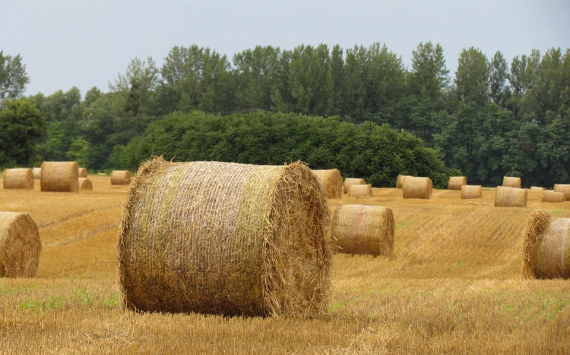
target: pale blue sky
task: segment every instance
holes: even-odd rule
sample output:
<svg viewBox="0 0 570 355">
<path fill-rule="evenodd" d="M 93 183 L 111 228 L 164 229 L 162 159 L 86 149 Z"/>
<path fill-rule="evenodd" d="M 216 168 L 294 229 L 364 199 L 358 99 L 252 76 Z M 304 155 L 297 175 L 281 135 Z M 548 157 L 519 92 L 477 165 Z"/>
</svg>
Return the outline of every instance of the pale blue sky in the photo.
<svg viewBox="0 0 570 355">
<path fill-rule="evenodd" d="M 260 45 L 271 45 L 290 50 L 301 44 L 317 45 L 323 42 L 331 46 L 338 44 L 345 49 L 358 45 L 368 46 L 375 42 L 385 43 L 389 50 L 402 57 L 408 67 L 412 52 L 420 42 L 440 43 L 443 48 L 448 67 L 453 77 L 460 51 L 471 46 L 479 48 L 490 58 L 499 49 L 509 62 L 516 55 L 529 54 L 533 48 L 543 51 L 553 47 L 570 48 L 570 0 L 517 1 L 495 0 L 489 1 L 431 0 L 370 1 L 362 0 L 340 1 L 336 0 L 272 1 L 205 0 L 201 1 L 164 0 L 160 1 L 82 0 L 0 0 L 0 50 L 11 55 L 21 54 L 31 80 L 26 95 L 42 92 L 48 95 L 60 89 L 66 91 L 76 85 L 83 94 L 94 85 L 105 92 L 120 72 L 124 73 L 131 58 L 152 56 L 159 67 L 172 47 L 197 45 L 213 49 L 231 59 L 234 53 Z"/>
</svg>

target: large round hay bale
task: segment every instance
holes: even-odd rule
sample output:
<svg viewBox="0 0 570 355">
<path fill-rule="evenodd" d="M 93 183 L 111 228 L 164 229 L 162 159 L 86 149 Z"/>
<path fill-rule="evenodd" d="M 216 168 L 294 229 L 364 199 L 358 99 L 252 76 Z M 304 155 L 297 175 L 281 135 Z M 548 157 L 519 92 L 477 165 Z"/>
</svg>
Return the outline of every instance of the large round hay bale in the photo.
<svg viewBox="0 0 570 355">
<path fill-rule="evenodd" d="M 348 196 L 351 197 L 358 197 L 356 198 L 363 197 L 371 197 L 372 195 L 372 186 L 369 184 L 366 184 L 362 185 L 350 185 L 349 187 Z"/>
<path fill-rule="evenodd" d="M 189 312 L 226 315 L 265 316 L 275 315 L 309 317 L 319 315 L 326 311 L 332 251 L 329 246 L 330 230 L 330 213 L 322 188 L 315 175 L 302 162 L 283 166 L 266 166 L 213 162 L 172 163 L 157 158 L 142 165 L 130 186 L 121 223 L 118 247 L 120 284 L 123 304 L 126 308 L 146 311 Z"/>
<path fill-rule="evenodd" d="M 394 232 L 394 221 L 393 214 L 391 209 L 379 206 L 355 205 L 344 204 L 337 207 L 333 213 L 331 230 L 333 242 L 336 247 L 335 250 L 340 252 L 354 254 L 389 255 L 393 252 Z"/>
<path fill-rule="evenodd" d="M 523 256 L 523 276 L 527 278 L 570 278 L 570 246 L 567 239 L 570 237 L 570 218 L 553 218 L 546 212 L 542 210 L 538 210 L 530 213 L 524 233 Z"/>
<path fill-rule="evenodd" d="M 41 187 L 41 191 L 64 192 L 77 192 L 79 187 L 77 162 L 48 162 L 44 161 L 41 168 L 42 170 L 40 181 Z"/>
<path fill-rule="evenodd" d="M 541 202 L 560 203 L 564 202 L 564 195 L 562 192 L 558 192 L 546 190 L 542 192 L 541 197 Z"/>
<path fill-rule="evenodd" d="M 17 168 L 15 169 L 5 169 L 3 172 L 3 189 L 34 189 L 34 179 L 32 170 L 28 168 Z"/>
<path fill-rule="evenodd" d="M 397 178 L 397 188 L 402 190 L 404 182 L 407 177 L 412 177 L 414 176 L 407 175 L 403 175 L 399 174 Z"/>
<path fill-rule="evenodd" d="M 463 185 L 467 185 L 467 180 L 465 176 L 451 176 L 453 177 L 449 177 L 449 183 L 448 181 L 449 190 L 461 190 Z"/>
<path fill-rule="evenodd" d="M 566 201 L 570 201 L 570 184 L 555 184 L 554 187 L 554 191 L 564 193 L 564 198 Z"/>
<path fill-rule="evenodd" d="M 481 199 L 482 197 L 482 186 L 480 185 L 463 185 L 461 188 L 461 199 Z"/>
<path fill-rule="evenodd" d="M 41 177 L 41 168 L 35 167 L 31 169 L 33 170 L 32 171 L 34 179 L 40 179 Z"/>
<path fill-rule="evenodd" d="M 112 171 L 110 176 L 111 180 L 111 185 L 126 185 L 130 184 L 131 180 L 131 175 L 130 171 L 126 170 L 115 170 L 113 171 Z"/>
<path fill-rule="evenodd" d="M 502 186 L 504 187 L 508 187 L 521 188 L 522 186 L 522 182 L 520 177 L 509 177 L 505 176 L 503 180 L 503 182 Z"/>
<path fill-rule="evenodd" d="M 348 194 L 350 186 L 353 185 L 362 185 L 366 184 L 365 180 L 360 178 L 345 178 L 344 182 L 343 189 L 344 194 Z"/>
<path fill-rule="evenodd" d="M 431 179 L 427 177 L 414 177 L 410 176 L 405 178 L 403 185 L 403 199 L 411 199 L 409 198 L 417 199 L 430 199 L 432 194 L 433 188 L 433 184 Z"/>
<path fill-rule="evenodd" d="M 329 170 L 312 170 L 321 184 L 324 189 L 325 194 L 326 198 L 331 199 L 339 199 L 342 197 L 343 189 L 343 180 L 341 175 L 338 169 L 331 169 Z"/>
<path fill-rule="evenodd" d="M 86 191 L 92 191 L 93 189 L 92 183 L 90 179 L 86 178 L 79 178 L 79 190 Z"/>
<path fill-rule="evenodd" d="M 78 168 L 78 176 L 81 178 L 87 178 L 88 176 L 88 170 L 85 168 Z"/>
<path fill-rule="evenodd" d="M 498 186 L 496 191 L 495 198 L 494 207 L 527 207 L 528 193 L 526 189 Z"/>
<path fill-rule="evenodd" d="M 38 268 L 41 244 L 38 227 L 29 214 L 17 212 L 0 212 L 0 277 L 34 277 Z"/>
</svg>

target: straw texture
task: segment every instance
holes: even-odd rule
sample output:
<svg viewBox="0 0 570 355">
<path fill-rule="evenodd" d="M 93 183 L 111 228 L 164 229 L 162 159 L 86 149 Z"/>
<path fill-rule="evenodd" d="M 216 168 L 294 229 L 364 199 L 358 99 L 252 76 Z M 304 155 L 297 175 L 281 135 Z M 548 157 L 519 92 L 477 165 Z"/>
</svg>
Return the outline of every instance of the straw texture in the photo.
<svg viewBox="0 0 570 355">
<path fill-rule="evenodd" d="M 350 185 L 349 187 L 348 196 L 351 197 L 371 197 L 372 195 L 372 186 L 369 184 L 365 184 L 363 185 Z"/>
<path fill-rule="evenodd" d="M 3 172 L 3 189 L 34 189 L 34 179 L 32 170 L 28 168 L 18 168 L 16 169 L 5 169 Z"/>
<path fill-rule="evenodd" d="M 541 192 L 547 189 L 544 189 L 546 188 L 535 186 L 531 186 L 529 190 L 531 192 Z"/>
<path fill-rule="evenodd" d="M 521 188 L 522 186 L 522 182 L 520 177 L 509 177 L 505 176 L 503 180 L 503 185 L 501 186 L 508 187 Z"/>
<path fill-rule="evenodd" d="M 397 188 L 402 190 L 404 182 L 407 177 L 413 177 L 408 175 L 403 175 L 399 174 L 397 178 Z"/>
<path fill-rule="evenodd" d="M 40 183 L 41 185 L 41 191 L 64 192 L 78 192 L 79 187 L 77 162 L 42 162 Z"/>
<path fill-rule="evenodd" d="M 498 186 L 496 191 L 495 198 L 494 207 L 527 207 L 528 193 L 526 189 Z"/>
<path fill-rule="evenodd" d="M 34 179 L 40 179 L 41 175 L 41 168 L 36 167 L 32 168 L 32 170 Z"/>
<path fill-rule="evenodd" d="M 226 315 L 311 317 L 320 315 L 326 311 L 331 259 L 332 254 L 329 248 L 330 230 L 330 212 L 321 186 L 314 174 L 302 162 L 283 166 L 265 166 L 212 162 L 172 163 L 157 158 L 142 165 L 130 186 L 120 226 L 118 250 L 119 260 L 119 275 L 123 306 L 144 311 L 191 312 Z"/>
<path fill-rule="evenodd" d="M 116 171 L 112 171 L 110 176 L 111 180 L 111 185 L 126 185 L 130 184 L 131 180 L 131 175 L 130 171 L 126 170 L 114 170 Z"/>
<path fill-rule="evenodd" d="M 348 194 L 349 188 L 352 185 L 361 185 L 366 184 L 365 180 L 360 178 L 345 178 L 344 182 L 343 191 L 346 194 Z"/>
<path fill-rule="evenodd" d="M 417 199 L 430 199 L 432 194 L 433 188 L 433 184 L 431 179 L 427 177 L 413 177 L 409 176 L 404 180 L 403 187 L 403 198 L 406 199 L 412 198 Z"/>
<path fill-rule="evenodd" d="M 88 176 L 88 170 L 85 168 L 78 168 L 78 176 L 81 178 L 87 178 Z"/>
<path fill-rule="evenodd" d="M 564 197 L 565 201 L 570 201 L 570 184 L 555 184 L 554 187 L 554 191 L 564 193 Z"/>
<path fill-rule="evenodd" d="M 36 224 L 32 219 L 29 214 L 17 212 L 0 212 L 0 277 L 34 277 L 38 268 L 41 245 L 38 228 Z"/>
<path fill-rule="evenodd" d="M 92 191 L 93 189 L 92 183 L 90 179 L 86 178 L 79 178 L 79 190 L 86 191 Z"/>
<path fill-rule="evenodd" d="M 461 190 L 463 185 L 467 185 L 467 180 L 465 176 L 455 176 L 449 178 L 448 187 L 449 185 L 449 190 Z"/>
<path fill-rule="evenodd" d="M 334 210 L 331 229 L 336 251 L 353 254 L 391 255 L 393 250 L 394 236 L 394 222 L 393 213 L 391 209 L 379 206 L 353 205 L 340 205 Z"/>
<path fill-rule="evenodd" d="M 338 199 L 342 197 L 343 189 L 343 180 L 341 175 L 338 169 L 331 169 L 329 170 L 312 170 L 321 184 L 324 189 L 325 194 L 326 198 L 331 199 Z"/>
<path fill-rule="evenodd" d="M 541 201 L 541 202 L 560 203 L 564 202 L 564 192 L 559 192 L 546 190 L 542 192 Z"/>
<path fill-rule="evenodd" d="M 461 188 L 461 199 L 481 199 L 482 197 L 482 186 L 480 185 L 463 185 Z"/>
</svg>

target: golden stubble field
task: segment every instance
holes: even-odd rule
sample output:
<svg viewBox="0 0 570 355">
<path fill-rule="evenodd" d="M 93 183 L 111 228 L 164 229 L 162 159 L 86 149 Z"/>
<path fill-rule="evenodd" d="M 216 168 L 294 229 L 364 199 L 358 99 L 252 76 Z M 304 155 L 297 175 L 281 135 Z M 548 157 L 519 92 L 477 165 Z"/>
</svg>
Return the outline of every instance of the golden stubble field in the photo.
<svg viewBox="0 0 570 355">
<path fill-rule="evenodd" d="M 540 193 L 530 193 L 528 208 L 493 208 L 494 190 L 485 189 L 482 200 L 460 200 L 460 191 L 435 190 L 431 200 L 403 200 L 401 189 L 374 189 L 373 197 L 360 199 L 350 198 L 329 201 L 331 205 L 346 203 L 381 205 L 393 209 L 396 227 L 394 254 L 389 257 L 354 256 L 339 254 L 334 256 L 329 315 L 321 319 L 306 320 L 277 318 L 228 318 L 195 314 L 141 314 L 121 310 L 118 290 L 116 249 L 118 226 L 127 186 L 111 186 L 109 177 L 91 175 L 94 191 L 75 193 L 41 193 L 38 180 L 34 191 L 0 190 L 0 211 L 28 211 L 39 227 L 43 247 L 37 276 L 32 279 L 0 279 L 0 354 L 143 354 L 147 353 L 262 354 L 437 354 L 445 353 L 475 354 L 570 354 L 570 282 L 566 280 L 523 280 L 521 276 L 522 252 L 522 231 L 529 213 L 536 208 L 545 209 L 557 217 L 570 217 L 570 202 L 559 204 L 540 203 Z"/>
</svg>

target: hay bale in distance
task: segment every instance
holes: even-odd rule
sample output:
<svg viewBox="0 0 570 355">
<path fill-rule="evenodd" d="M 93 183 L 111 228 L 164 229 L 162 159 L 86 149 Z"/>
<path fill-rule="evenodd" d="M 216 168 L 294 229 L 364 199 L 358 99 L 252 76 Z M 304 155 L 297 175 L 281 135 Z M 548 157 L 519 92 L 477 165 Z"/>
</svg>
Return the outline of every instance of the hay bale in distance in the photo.
<svg viewBox="0 0 570 355">
<path fill-rule="evenodd" d="M 123 306 L 144 311 L 189 312 L 212 314 L 254 316 L 269 316 L 274 315 L 308 317 L 319 315 L 326 311 L 332 253 L 329 246 L 330 230 L 330 213 L 324 193 L 315 175 L 302 162 L 283 166 L 266 166 L 213 162 L 172 163 L 157 158 L 142 165 L 130 186 L 121 222 L 118 247 L 119 263 L 119 274 Z"/>
<path fill-rule="evenodd" d="M 42 170 L 40 181 L 41 191 L 62 192 L 77 192 L 79 188 L 78 173 L 78 167 L 76 162 L 48 162 L 44 161 L 41 168 Z"/>
<path fill-rule="evenodd" d="M 461 199 L 481 199 L 482 197 L 482 186 L 480 185 L 463 185 L 461 188 Z"/>
<path fill-rule="evenodd" d="M 348 194 L 349 191 L 349 187 L 352 185 L 362 185 L 366 184 L 365 180 L 360 178 L 345 178 L 344 182 L 343 189 L 344 194 Z"/>
<path fill-rule="evenodd" d="M 454 177 L 449 177 L 449 183 L 448 181 L 449 190 L 462 190 L 462 186 L 467 185 L 467 180 L 465 176 L 452 176 Z"/>
<path fill-rule="evenodd" d="M 412 177 L 414 176 L 407 175 L 403 175 L 399 174 L 397 178 L 397 188 L 402 190 L 404 182 L 407 177 Z"/>
<path fill-rule="evenodd" d="M 528 190 L 524 189 L 510 187 L 498 186 L 496 191 L 495 198 L 494 207 L 527 207 L 528 195 Z"/>
<path fill-rule="evenodd" d="M 34 189 L 34 179 L 32 170 L 28 168 L 17 168 L 15 169 L 5 169 L 3 172 L 3 189 Z"/>
<path fill-rule="evenodd" d="M 40 179 L 41 175 L 41 168 L 36 167 L 32 168 L 32 170 L 34 179 Z"/>
<path fill-rule="evenodd" d="M 81 178 L 80 176 L 79 181 L 79 190 L 86 191 L 92 191 L 93 189 L 92 183 L 90 179 L 86 178 Z"/>
<path fill-rule="evenodd" d="M 131 175 L 130 171 L 126 170 L 113 170 L 110 176 L 111 180 L 111 185 L 126 185 L 130 184 L 131 180 Z"/>
<path fill-rule="evenodd" d="M 529 215 L 524 233 L 523 250 L 523 276 L 526 278 L 570 278 L 570 248 L 567 244 L 567 236 L 570 236 L 570 218 L 552 218 L 545 210 L 536 210 Z"/>
<path fill-rule="evenodd" d="M 531 186 L 529 190 L 529 192 L 541 192 L 546 190 L 545 188 L 536 186 Z"/>
<path fill-rule="evenodd" d="M 556 192 L 560 192 L 564 193 L 564 197 L 565 201 L 570 201 L 570 184 L 555 184 L 554 187 L 554 191 Z"/>
<path fill-rule="evenodd" d="M 431 179 L 427 177 L 412 177 L 410 176 L 405 178 L 403 185 L 403 199 L 411 199 L 409 198 L 417 199 L 430 199 L 432 194 L 433 188 L 433 184 Z"/>
<path fill-rule="evenodd" d="M 88 170 L 85 168 L 78 168 L 78 176 L 81 178 L 87 178 L 88 176 Z"/>
<path fill-rule="evenodd" d="M 522 181 L 520 177 L 509 177 L 505 176 L 503 180 L 503 182 L 502 186 L 504 187 L 508 187 L 521 188 L 522 186 Z"/>
<path fill-rule="evenodd" d="M 326 198 L 331 199 L 339 199 L 342 197 L 343 189 L 343 180 L 341 175 L 338 169 L 332 169 L 328 170 L 312 170 L 321 184 L 324 190 Z"/>
<path fill-rule="evenodd" d="M 541 201 L 542 202 L 559 203 L 563 203 L 565 199 L 564 198 L 564 193 L 560 192 L 546 190 L 542 192 Z"/>
<path fill-rule="evenodd" d="M 38 268 L 41 244 L 38 227 L 29 214 L 17 212 L 0 212 L 0 277 L 34 277 Z"/>
<path fill-rule="evenodd" d="M 349 187 L 348 196 L 351 197 L 371 197 L 372 195 L 372 188 L 371 184 L 365 184 L 363 185 L 350 185 Z"/>
<path fill-rule="evenodd" d="M 391 209 L 379 206 L 353 205 L 345 204 L 337 207 L 333 214 L 331 228 L 332 239 L 335 246 L 335 250 L 340 252 L 354 254 L 391 255 L 393 250 L 395 224 L 394 223 L 393 213 Z"/>
</svg>

